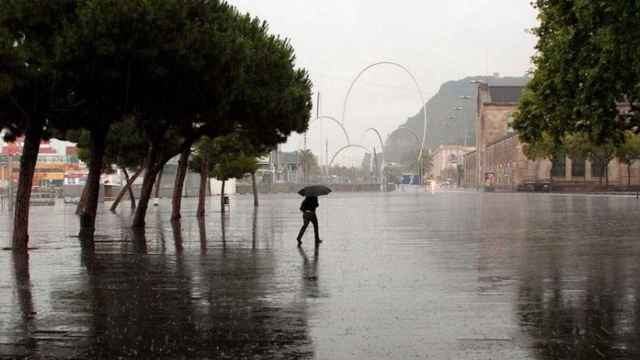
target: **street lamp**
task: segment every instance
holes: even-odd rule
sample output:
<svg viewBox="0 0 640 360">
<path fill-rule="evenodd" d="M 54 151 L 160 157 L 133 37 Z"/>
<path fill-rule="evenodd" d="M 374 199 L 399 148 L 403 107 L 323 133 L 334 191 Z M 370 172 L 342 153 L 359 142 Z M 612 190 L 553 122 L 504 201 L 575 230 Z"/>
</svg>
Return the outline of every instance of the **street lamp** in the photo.
<svg viewBox="0 0 640 360">
<path fill-rule="evenodd" d="M 476 149 L 476 168 L 477 186 L 480 186 L 481 182 L 484 182 L 483 175 L 483 164 L 484 150 L 481 145 L 481 140 L 483 135 L 482 130 L 480 126 L 480 122 L 479 115 L 480 109 L 478 108 L 476 115 L 476 141 L 475 145 Z M 478 101 L 481 102 L 480 95 L 480 88 L 488 89 L 488 82 L 481 80 L 472 80 L 471 83 L 477 85 L 477 91 Z M 481 106 L 478 102 L 477 107 Z"/>
</svg>

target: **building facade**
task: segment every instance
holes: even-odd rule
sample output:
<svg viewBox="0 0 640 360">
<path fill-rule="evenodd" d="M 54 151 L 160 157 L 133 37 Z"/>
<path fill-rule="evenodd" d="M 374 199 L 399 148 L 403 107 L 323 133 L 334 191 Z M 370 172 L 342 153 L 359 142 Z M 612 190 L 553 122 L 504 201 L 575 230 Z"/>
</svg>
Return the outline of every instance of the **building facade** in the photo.
<svg viewBox="0 0 640 360">
<path fill-rule="evenodd" d="M 33 186 L 41 187 L 58 186 L 62 186 L 64 182 L 66 169 L 65 156 L 58 154 L 48 141 L 42 141 L 40 147 L 33 180 Z M 20 163 L 20 159 L 24 143 L 22 138 L 18 138 L 15 142 L 6 144 L 2 148 L 2 161 L 0 161 L 0 167 L 2 167 L 0 182 L 5 186 L 10 181 L 17 182 L 19 173 Z"/>
<path fill-rule="evenodd" d="M 440 145 L 435 151 L 432 156 L 432 167 L 429 175 L 437 181 L 443 181 L 452 180 L 457 181 L 457 179 L 446 179 L 449 175 L 450 171 L 457 171 L 458 165 L 463 165 L 464 161 L 464 154 L 474 151 L 474 147 L 459 145 Z"/>
<path fill-rule="evenodd" d="M 548 189 L 552 183 L 555 190 L 585 189 L 598 187 L 606 181 L 600 167 L 584 159 L 572 159 L 565 155 L 552 160 L 530 160 L 524 155 L 523 146 L 515 132 L 509 127 L 517 110 L 519 99 L 525 84 L 518 86 L 494 86 L 480 83 L 478 94 L 478 111 L 476 115 L 476 149 L 464 155 L 464 187 L 480 188 L 484 187 L 509 190 L 531 190 Z M 640 163 L 636 162 L 630 168 L 614 159 L 607 167 L 609 185 L 624 187 L 629 184 L 640 185 Z"/>
</svg>

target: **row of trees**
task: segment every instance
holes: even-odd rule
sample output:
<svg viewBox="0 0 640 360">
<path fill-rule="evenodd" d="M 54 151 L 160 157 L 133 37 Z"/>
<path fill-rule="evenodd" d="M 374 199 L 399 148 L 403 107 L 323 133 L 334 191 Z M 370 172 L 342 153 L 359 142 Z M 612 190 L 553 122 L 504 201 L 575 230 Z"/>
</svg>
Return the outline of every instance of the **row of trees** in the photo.
<svg viewBox="0 0 640 360">
<path fill-rule="evenodd" d="M 113 165 L 126 169 L 138 168 L 132 178 L 144 173 L 141 192 L 132 223 L 132 227 L 143 228 L 148 204 L 158 175 L 166 162 L 180 154 L 179 176 L 189 165 L 188 158 L 192 151 L 199 155 L 192 160 L 193 166 L 211 172 L 232 173 L 236 163 L 221 158 L 214 148 L 229 145 L 219 138 L 230 136 L 232 142 L 241 139 L 253 156 L 284 141 L 292 131 L 303 132 L 307 128 L 311 106 L 311 83 L 305 70 L 296 68 L 293 49 L 287 40 L 269 34 L 267 24 L 240 12 L 220 0 L 160 0 L 138 1 L 68 0 L 55 1 L 7 0 L 0 2 L 0 124 L 8 141 L 24 135 L 24 146 L 20 166 L 14 223 L 13 248 L 17 251 L 27 251 L 29 200 L 35 165 L 41 139 L 51 137 L 83 142 L 89 169 L 83 204 L 80 210 L 81 236 L 89 239 L 94 234 L 100 175 Z M 185 179 L 177 176 L 176 185 Z"/>
<path fill-rule="evenodd" d="M 613 1 L 601 0 L 585 1 L 575 0 L 561 1 L 537 0 L 532 3 L 539 12 L 539 26 L 531 31 L 538 37 L 537 52 L 533 59 L 534 66 L 533 75 L 522 96 L 518 113 L 515 118 L 513 126 L 518 132 L 521 139 L 528 144 L 528 154 L 531 158 L 552 157 L 563 152 L 573 157 L 588 159 L 602 167 L 601 172 L 606 175 L 607 164 L 616 156 L 630 168 L 632 163 L 638 159 L 640 123 L 640 52 L 640 3 L 634 0 L 621 0 Z"/>
<path fill-rule="evenodd" d="M 608 186 L 608 166 L 611 161 L 616 158 L 622 163 L 627 166 L 627 183 L 631 186 L 631 168 L 636 161 L 640 161 L 640 135 L 630 131 L 626 131 L 623 140 L 619 141 L 608 140 L 597 142 L 587 133 L 582 133 L 578 132 L 574 133 L 566 134 L 559 140 L 554 140 L 552 136 L 546 132 L 542 134 L 541 138 L 528 144 L 523 147 L 525 155 L 530 159 L 554 159 L 563 158 L 566 156 L 576 160 L 581 159 L 590 161 L 592 165 L 596 167 L 598 171 L 600 183 L 605 182 Z"/>
</svg>

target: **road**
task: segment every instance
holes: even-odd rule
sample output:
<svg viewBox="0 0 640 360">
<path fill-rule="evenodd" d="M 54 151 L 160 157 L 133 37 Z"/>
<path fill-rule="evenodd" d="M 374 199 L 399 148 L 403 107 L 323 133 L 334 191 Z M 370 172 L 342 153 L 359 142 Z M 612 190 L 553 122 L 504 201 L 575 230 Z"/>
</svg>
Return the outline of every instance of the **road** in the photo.
<svg viewBox="0 0 640 360">
<path fill-rule="evenodd" d="M 78 226 L 73 206 L 38 207 L 32 210 L 30 259 L 15 258 L 9 251 L 0 252 L 0 358 L 126 358 L 427 359 L 638 359 L 640 353 L 640 202 L 636 198 L 576 195 L 473 193 L 334 194 L 320 199 L 319 217 L 322 245 L 315 250 L 311 228 L 299 249 L 295 238 L 302 221 L 298 208 L 301 199 L 293 195 L 262 196 L 260 208 L 254 212 L 251 196 L 232 196 L 230 213 L 223 217 L 217 210 L 218 198 L 212 198 L 205 223 L 195 220 L 196 201 L 187 198 L 181 227 L 171 226 L 168 200 L 149 210 L 146 234 L 132 233 L 127 227 L 128 215 L 100 211 L 95 249 L 84 249 L 76 237 Z M 10 220 L 5 211 L 0 214 L 0 246 L 10 245 Z"/>
</svg>

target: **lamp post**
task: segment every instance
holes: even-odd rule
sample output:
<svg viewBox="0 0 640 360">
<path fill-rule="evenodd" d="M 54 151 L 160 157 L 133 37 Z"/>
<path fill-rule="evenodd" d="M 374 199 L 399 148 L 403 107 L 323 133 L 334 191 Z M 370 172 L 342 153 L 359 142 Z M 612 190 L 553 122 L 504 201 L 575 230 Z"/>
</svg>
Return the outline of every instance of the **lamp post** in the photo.
<svg viewBox="0 0 640 360">
<path fill-rule="evenodd" d="M 462 111 L 463 115 L 463 122 L 462 126 L 464 133 L 464 146 L 466 147 L 468 144 L 467 140 L 468 136 L 468 130 L 466 129 L 467 121 L 465 107 L 463 106 L 459 106 L 455 108 L 457 109 L 455 110 Z M 471 96 L 465 95 L 461 96 L 459 96 L 459 99 L 465 101 L 463 102 L 469 101 L 471 100 Z"/>
<path fill-rule="evenodd" d="M 488 84 L 486 81 L 478 80 L 474 80 L 470 83 L 477 85 L 477 97 L 478 101 L 477 108 L 475 123 L 476 123 L 476 166 L 477 186 L 480 187 L 484 184 L 483 164 L 484 150 L 482 146 L 482 136 L 483 138 L 482 130 L 480 126 L 480 103 L 481 101 L 480 88 L 488 89 Z"/>
</svg>

